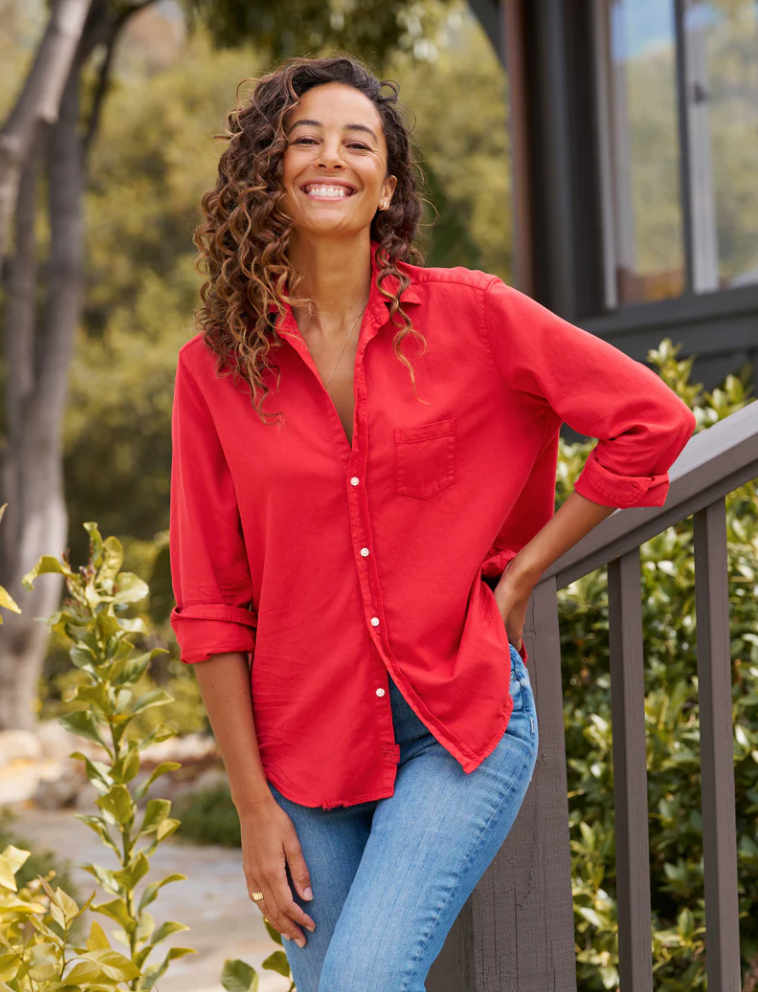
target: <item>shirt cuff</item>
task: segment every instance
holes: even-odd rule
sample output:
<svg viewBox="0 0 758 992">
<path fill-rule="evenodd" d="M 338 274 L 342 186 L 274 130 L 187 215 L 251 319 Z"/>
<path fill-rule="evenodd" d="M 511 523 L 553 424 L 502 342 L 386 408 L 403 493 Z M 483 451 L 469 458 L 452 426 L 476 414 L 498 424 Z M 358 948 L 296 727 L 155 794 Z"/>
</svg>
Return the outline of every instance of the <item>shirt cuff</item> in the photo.
<svg viewBox="0 0 758 992">
<path fill-rule="evenodd" d="M 201 606 L 190 606 L 180 610 L 174 607 L 169 618 L 180 649 L 180 660 L 187 664 L 193 664 L 207 660 L 215 654 L 235 652 L 251 653 L 255 650 L 257 615 L 252 611 L 224 604 Z"/>
<path fill-rule="evenodd" d="M 670 487 L 670 481 L 668 472 L 649 476 L 622 476 L 601 465 L 592 449 L 584 467 L 575 483 L 574 490 L 594 502 L 619 508 L 663 506 Z"/>
</svg>

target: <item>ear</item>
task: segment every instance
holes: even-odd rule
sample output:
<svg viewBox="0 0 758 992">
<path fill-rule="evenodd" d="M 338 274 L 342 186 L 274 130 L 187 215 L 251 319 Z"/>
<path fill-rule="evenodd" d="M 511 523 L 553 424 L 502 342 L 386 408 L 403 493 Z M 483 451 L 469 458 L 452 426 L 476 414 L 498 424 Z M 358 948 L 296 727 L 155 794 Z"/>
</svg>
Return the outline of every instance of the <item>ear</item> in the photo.
<svg viewBox="0 0 758 992">
<path fill-rule="evenodd" d="M 383 182 L 381 202 L 386 205 L 384 209 L 389 206 L 397 184 L 397 180 L 395 176 L 387 176 Z"/>
</svg>

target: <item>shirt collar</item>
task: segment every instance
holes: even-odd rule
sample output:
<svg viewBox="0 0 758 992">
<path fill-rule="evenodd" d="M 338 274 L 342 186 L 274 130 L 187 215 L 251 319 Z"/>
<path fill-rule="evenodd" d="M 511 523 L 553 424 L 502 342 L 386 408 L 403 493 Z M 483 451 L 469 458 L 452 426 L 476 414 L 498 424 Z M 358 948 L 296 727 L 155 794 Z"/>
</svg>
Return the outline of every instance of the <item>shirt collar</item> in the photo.
<svg viewBox="0 0 758 992">
<path fill-rule="evenodd" d="M 369 300 L 369 306 L 378 317 L 381 312 L 379 308 L 383 301 L 388 307 L 393 301 L 385 297 L 379 289 L 377 283 L 379 268 L 376 258 L 379 242 L 371 238 L 371 255 L 372 279 Z M 412 281 L 401 295 L 400 300 L 403 305 L 409 303 L 416 304 L 421 303 L 421 298 L 410 271 L 406 270 Z M 385 276 L 382 287 L 394 295 L 398 284 L 398 277 L 390 273 Z M 269 306 L 269 312 L 279 310 L 273 301 Z M 284 305 L 286 312 L 291 309 L 289 305 Z"/>
</svg>

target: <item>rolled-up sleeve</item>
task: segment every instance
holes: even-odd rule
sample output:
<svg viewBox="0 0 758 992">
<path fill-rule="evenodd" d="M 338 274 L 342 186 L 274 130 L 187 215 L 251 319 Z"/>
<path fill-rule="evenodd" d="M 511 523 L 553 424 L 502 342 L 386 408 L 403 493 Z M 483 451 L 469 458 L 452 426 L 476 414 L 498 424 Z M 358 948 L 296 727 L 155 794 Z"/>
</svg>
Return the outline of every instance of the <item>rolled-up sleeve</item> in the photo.
<svg viewBox="0 0 758 992">
<path fill-rule="evenodd" d="M 514 389 L 530 395 L 543 410 L 546 430 L 557 430 L 563 421 L 579 433 L 598 439 L 575 483 L 575 490 L 596 503 L 623 508 L 664 505 L 670 485 L 668 471 L 695 430 L 696 420 L 692 411 L 654 371 L 598 337 L 565 320 L 496 277 L 488 285 L 485 292 L 485 323 L 494 360 L 505 382 Z"/>
<path fill-rule="evenodd" d="M 229 652 L 254 652 L 256 615 L 252 608 L 252 590 L 249 566 L 233 482 L 218 434 L 204 397 L 180 350 L 176 373 L 172 415 L 172 452 L 169 537 L 172 585 L 176 604 L 171 614 L 170 621 L 179 645 L 181 661 L 190 664 L 206 660 L 215 654 Z"/>
</svg>

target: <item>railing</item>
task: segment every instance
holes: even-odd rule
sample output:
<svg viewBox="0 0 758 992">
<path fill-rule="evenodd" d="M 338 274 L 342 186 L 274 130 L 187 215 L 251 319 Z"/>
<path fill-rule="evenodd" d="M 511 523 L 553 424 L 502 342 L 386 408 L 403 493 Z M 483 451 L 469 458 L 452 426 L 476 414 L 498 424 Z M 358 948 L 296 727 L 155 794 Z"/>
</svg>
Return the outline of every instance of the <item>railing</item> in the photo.
<svg viewBox="0 0 758 992">
<path fill-rule="evenodd" d="M 716 992 L 741 992 L 735 800 L 725 496 L 758 475 L 758 401 L 713 426 L 693 436 L 670 471 L 671 487 L 664 507 L 617 510 L 547 570 L 531 596 L 524 633 L 539 722 L 540 746 L 535 775 L 511 833 L 461 912 L 427 980 L 428 992 L 577 992 L 557 591 L 605 564 L 608 575 L 620 992 L 653 992 L 640 557 L 640 545 L 693 514 L 699 700 L 708 988 Z"/>
</svg>

